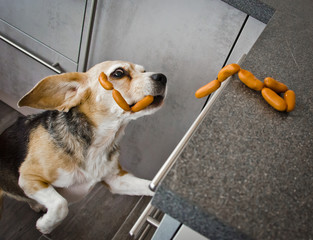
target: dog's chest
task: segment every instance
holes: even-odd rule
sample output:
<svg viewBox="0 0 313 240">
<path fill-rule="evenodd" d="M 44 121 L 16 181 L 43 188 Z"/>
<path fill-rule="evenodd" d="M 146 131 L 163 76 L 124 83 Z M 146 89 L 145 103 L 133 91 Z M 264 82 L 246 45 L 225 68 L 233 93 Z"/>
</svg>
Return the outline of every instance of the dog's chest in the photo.
<svg viewBox="0 0 313 240">
<path fill-rule="evenodd" d="M 102 164 L 96 165 L 94 171 L 88 171 L 78 168 L 72 171 L 66 171 L 62 169 L 58 169 L 58 177 L 56 181 L 52 183 L 55 189 L 69 202 L 74 202 L 80 200 L 90 192 L 95 185 L 105 177 L 117 174 L 118 170 L 117 168 L 118 164 L 116 163 L 117 159 L 111 159 L 111 161 L 102 161 Z"/>
<path fill-rule="evenodd" d="M 77 201 L 81 199 L 89 193 L 93 187 L 97 182 L 96 180 L 92 178 L 86 173 L 78 169 L 74 171 L 69 172 L 59 169 L 58 171 L 59 175 L 58 179 L 53 183 L 53 185 L 58 192 L 69 202 L 73 202 Z"/>
<path fill-rule="evenodd" d="M 69 202 L 75 202 L 80 200 L 88 194 L 94 185 L 94 183 L 87 182 L 85 183 L 75 184 L 71 186 L 64 188 L 57 188 L 56 186 L 56 189 L 60 195 L 61 195 Z"/>
</svg>

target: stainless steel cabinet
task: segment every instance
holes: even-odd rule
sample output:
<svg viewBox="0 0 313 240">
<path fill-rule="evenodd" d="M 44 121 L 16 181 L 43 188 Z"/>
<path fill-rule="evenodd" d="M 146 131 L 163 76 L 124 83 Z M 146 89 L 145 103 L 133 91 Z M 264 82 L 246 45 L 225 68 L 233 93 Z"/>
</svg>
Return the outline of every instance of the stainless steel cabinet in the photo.
<svg viewBox="0 0 313 240">
<path fill-rule="evenodd" d="M 17 107 L 17 101 L 27 92 L 40 80 L 45 77 L 56 73 L 29 57 L 20 51 L 16 49 L 1 40 L 0 42 L 1 61 L 0 68 L 0 74 L 1 72 L 0 81 L 0 99 L 15 108 Z M 26 114 L 29 113 L 38 112 L 35 110 L 21 108 L 19 110 Z"/>
<path fill-rule="evenodd" d="M 77 63 L 81 39 L 82 28 L 84 20 L 86 4 L 86 0 L 52 0 L 0 0 L 0 18 L 5 22 L 43 44 L 68 58 Z M 16 41 L 20 41 L 17 38 Z"/>
<path fill-rule="evenodd" d="M 208 238 L 207 238 L 195 231 L 166 214 L 165 214 L 156 231 L 151 239 L 152 240 L 171 240 L 169 239 L 178 240 L 208 240 Z"/>
<path fill-rule="evenodd" d="M 92 4 L 93 1 L 79 0 L 71 0 L 67 1 L 57 0 L 53 1 L 45 0 L 0 0 L 0 38 L 6 41 L 0 41 L 0 82 L 1 86 L 0 93 L 0 99 L 16 109 L 16 102 L 40 80 L 44 77 L 57 73 L 50 69 L 55 69 L 64 72 L 71 72 L 79 70 L 83 70 L 84 57 L 86 56 L 86 44 L 88 40 L 88 27 L 90 27 Z M 25 113 L 38 112 L 35 110 L 28 111 L 24 109 L 17 109 Z M 39 61 L 33 61 L 35 59 L 24 53 L 26 52 L 35 57 Z M 18 47 L 16 48 L 12 47 L 11 42 Z M 45 62 L 45 65 L 39 63 Z"/>
</svg>

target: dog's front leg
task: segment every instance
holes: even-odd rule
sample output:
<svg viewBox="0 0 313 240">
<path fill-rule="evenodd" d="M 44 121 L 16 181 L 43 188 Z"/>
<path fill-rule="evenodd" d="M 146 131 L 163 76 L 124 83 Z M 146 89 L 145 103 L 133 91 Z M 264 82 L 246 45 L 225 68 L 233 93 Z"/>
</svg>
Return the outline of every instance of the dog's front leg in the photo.
<svg viewBox="0 0 313 240">
<path fill-rule="evenodd" d="M 115 194 L 136 195 L 140 195 L 153 196 L 154 193 L 149 189 L 149 187 L 150 181 L 136 177 L 129 173 L 124 174 L 126 175 L 115 175 L 108 177 L 104 179 L 104 183 L 109 186 L 111 192 Z"/>
<path fill-rule="evenodd" d="M 36 226 L 39 231 L 45 234 L 49 233 L 67 216 L 68 212 L 68 205 L 67 200 L 62 197 L 52 186 L 40 181 L 33 180 L 33 177 L 29 178 L 27 176 L 19 178 L 19 184 L 29 198 L 33 199 L 42 205 L 47 208 L 47 213 L 43 215 L 40 219 L 37 220 Z"/>
</svg>

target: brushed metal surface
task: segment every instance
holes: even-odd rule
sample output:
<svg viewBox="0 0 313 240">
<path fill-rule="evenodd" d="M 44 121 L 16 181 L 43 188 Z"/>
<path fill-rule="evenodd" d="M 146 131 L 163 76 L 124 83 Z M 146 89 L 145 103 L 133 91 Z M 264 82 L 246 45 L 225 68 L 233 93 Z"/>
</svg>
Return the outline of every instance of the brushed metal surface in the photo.
<svg viewBox="0 0 313 240">
<path fill-rule="evenodd" d="M 58 0 L 51 1 L 47 0 L 0 0 L 0 18 L 9 24 L 35 39 L 67 57 L 75 62 L 78 62 L 78 57 L 82 31 L 83 24 L 86 5 L 86 1 L 82 0 L 70 0 L 66 1 Z"/>
</svg>

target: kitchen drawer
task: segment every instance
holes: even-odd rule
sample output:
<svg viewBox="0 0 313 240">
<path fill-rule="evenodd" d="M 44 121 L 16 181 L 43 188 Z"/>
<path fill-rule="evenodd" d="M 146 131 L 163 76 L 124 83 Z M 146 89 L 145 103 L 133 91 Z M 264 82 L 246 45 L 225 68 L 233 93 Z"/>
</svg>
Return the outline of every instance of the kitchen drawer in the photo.
<svg viewBox="0 0 313 240">
<path fill-rule="evenodd" d="M 74 62 L 78 62 L 81 39 L 87 1 L 83 0 L 66 0 L 68 1 L 56 0 L 52 1 L 46 0 L 0 0 L 0 17 L 5 23 L 29 36 L 35 40 L 63 55 Z M 9 31 L 7 37 L 14 39 Z M 18 44 L 22 44 L 19 39 L 15 38 Z"/>
<path fill-rule="evenodd" d="M 208 239 L 185 225 L 182 224 L 178 221 L 170 216 L 166 214 L 165 214 L 157 229 L 152 238 L 152 240 L 171 240 L 169 239 L 178 240 L 208 240 Z"/>
<path fill-rule="evenodd" d="M 71 72 L 76 71 L 77 67 L 77 63 L 67 58 L 61 54 L 43 44 L 22 32 L 0 19 L 0 35 L 1 35 L 10 41 L 16 44 L 27 51 L 33 54 L 42 60 L 46 62 L 51 65 L 58 63 L 57 67 L 60 71 L 65 72 Z M 3 54 L 1 53 L 0 57 L 2 61 L 6 61 Z M 5 43 L 4 47 L 10 44 Z"/>
<path fill-rule="evenodd" d="M 37 111 L 32 110 L 28 111 L 27 108 L 23 108 L 17 109 L 17 101 L 23 96 L 39 81 L 46 76 L 56 74 L 55 72 L 41 64 L 15 48 L 3 41 L 0 41 L 0 62 L 1 60 L 0 69 L 0 75 L 1 73 L 0 82 L 1 87 L 0 90 L 0 100 L 5 102 L 12 107 L 25 114 L 32 113 Z"/>
</svg>

